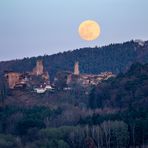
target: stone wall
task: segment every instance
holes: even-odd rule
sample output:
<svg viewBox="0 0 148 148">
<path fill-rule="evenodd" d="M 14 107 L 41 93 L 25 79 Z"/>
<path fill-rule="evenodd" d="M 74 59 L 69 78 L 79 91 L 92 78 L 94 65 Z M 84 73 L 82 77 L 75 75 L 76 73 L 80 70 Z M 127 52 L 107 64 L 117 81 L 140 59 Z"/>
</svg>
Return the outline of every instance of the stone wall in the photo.
<svg viewBox="0 0 148 148">
<path fill-rule="evenodd" d="M 9 88 L 14 89 L 14 87 L 15 87 L 18 82 L 19 84 L 20 78 L 20 74 L 15 72 L 10 72 L 5 75 L 6 76 Z"/>
</svg>

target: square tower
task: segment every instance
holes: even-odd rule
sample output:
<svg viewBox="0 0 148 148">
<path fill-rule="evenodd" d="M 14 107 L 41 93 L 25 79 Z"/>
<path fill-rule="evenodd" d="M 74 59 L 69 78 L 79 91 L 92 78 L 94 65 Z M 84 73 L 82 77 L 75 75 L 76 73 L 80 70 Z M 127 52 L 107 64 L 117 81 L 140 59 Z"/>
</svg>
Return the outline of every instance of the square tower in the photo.
<svg viewBox="0 0 148 148">
<path fill-rule="evenodd" d="M 36 66 L 33 70 L 33 74 L 38 76 L 43 74 L 44 70 L 43 64 L 42 60 L 38 60 L 36 63 Z"/>
<path fill-rule="evenodd" d="M 74 75 L 79 75 L 80 74 L 79 69 L 79 62 L 77 61 L 74 66 Z"/>
</svg>

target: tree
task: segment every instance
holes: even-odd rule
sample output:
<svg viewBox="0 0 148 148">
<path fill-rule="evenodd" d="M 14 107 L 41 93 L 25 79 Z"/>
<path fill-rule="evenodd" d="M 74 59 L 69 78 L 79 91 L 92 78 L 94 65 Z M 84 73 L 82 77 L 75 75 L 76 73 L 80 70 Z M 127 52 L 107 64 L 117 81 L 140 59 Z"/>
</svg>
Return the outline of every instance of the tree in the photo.
<svg viewBox="0 0 148 148">
<path fill-rule="evenodd" d="M 19 146 L 17 142 L 17 138 L 11 135 L 6 135 L 0 134 L 0 147 L 3 148 L 19 148 Z"/>
<path fill-rule="evenodd" d="M 101 125 L 102 131 L 103 129 L 104 136 L 105 144 L 107 148 L 110 148 L 111 144 L 111 121 L 104 121 Z"/>
<path fill-rule="evenodd" d="M 71 147 L 74 148 L 82 148 L 84 143 L 84 140 L 86 136 L 83 128 L 78 126 L 76 127 L 75 128 L 69 135 L 69 140 L 71 144 Z"/>
<path fill-rule="evenodd" d="M 129 138 L 128 125 L 122 121 L 116 121 L 112 122 L 112 140 L 113 138 L 112 142 L 113 146 L 117 146 L 117 148 L 123 147 L 127 147 L 129 143 Z"/>
<path fill-rule="evenodd" d="M 6 83 L 4 78 L 2 78 L 0 84 L 0 100 L 2 107 L 4 104 L 4 102 L 7 96 L 7 88 Z"/>
<path fill-rule="evenodd" d="M 103 147 L 103 132 L 101 128 L 99 127 L 101 126 L 96 125 L 98 126 L 92 126 L 91 131 L 92 138 L 93 138 L 98 148 Z"/>
</svg>

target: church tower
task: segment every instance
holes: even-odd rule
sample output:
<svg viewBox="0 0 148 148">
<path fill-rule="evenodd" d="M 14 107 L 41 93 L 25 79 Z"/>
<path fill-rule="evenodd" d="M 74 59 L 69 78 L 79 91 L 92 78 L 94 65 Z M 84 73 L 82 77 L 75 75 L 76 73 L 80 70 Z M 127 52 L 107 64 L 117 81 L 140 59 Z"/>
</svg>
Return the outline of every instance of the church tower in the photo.
<svg viewBox="0 0 148 148">
<path fill-rule="evenodd" d="M 79 69 L 79 62 L 77 61 L 74 66 L 74 75 L 79 75 L 80 74 Z"/>
</svg>

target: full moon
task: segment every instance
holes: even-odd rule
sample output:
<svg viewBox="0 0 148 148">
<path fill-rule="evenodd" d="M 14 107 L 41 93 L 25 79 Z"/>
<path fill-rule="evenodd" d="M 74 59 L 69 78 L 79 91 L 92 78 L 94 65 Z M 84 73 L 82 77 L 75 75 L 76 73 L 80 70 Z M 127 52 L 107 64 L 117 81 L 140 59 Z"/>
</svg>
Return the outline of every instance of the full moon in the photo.
<svg viewBox="0 0 148 148">
<path fill-rule="evenodd" d="M 81 38 L 88 41 L 92 41 L 96 39 L 100 36 L 100 27 L 98 23 L 92 20 L 87 20 L 83 22 L 82 22 L 79 27 L 78 31 Z"/>
</svg>

